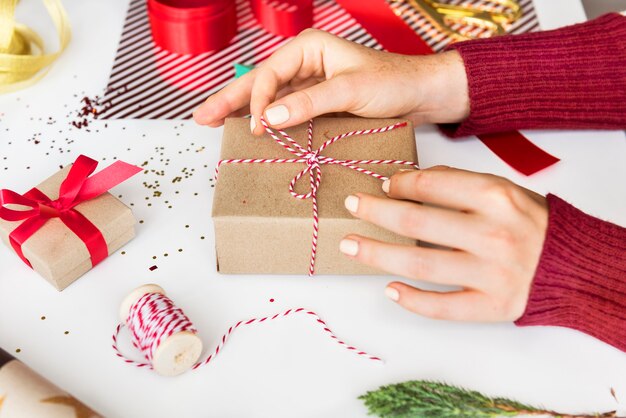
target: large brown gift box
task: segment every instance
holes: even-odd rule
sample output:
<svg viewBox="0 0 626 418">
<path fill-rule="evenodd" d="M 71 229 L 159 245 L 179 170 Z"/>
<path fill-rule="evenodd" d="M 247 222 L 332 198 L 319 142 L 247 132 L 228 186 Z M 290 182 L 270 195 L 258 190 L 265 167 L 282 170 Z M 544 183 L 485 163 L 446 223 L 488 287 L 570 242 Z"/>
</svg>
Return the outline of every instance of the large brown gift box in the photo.
<svg viewBox="0 0 626 418">
<path fill-rule="evenodd" d="M 23 253 L 36 271 L 60 291 L 64 289 L 92 268 L 90 255 L 84 242 L 77 236 L 58 218 L 51 218 L 22 245 Z M 134 227 L 136 222 L 131 210 L 119 200 L 108 192 L 91 200 L 81 203 L 74 208 L 88 219 L 102 234 L 106 242 L 109 256 L 135 237 Z M 66 178 L 71 166 L 67 166 L 36 187 L 53 201 L 58 198 L 61 184 Z M 21 221 L 10 222 L 0 219 L 0 236 L 5 244 L 12 249 L 9 240 L 9 234 L 20 225 Z"/>
<path fill-rule="evenodd" d="M 296 199 L 289 193 L 289 183 L 296 174 L 307 166 L 303 163 L 280 164 L 270 163 L 252 164 L 222 164 L 219 168 L 212 213 L 215 231 L 217 266 L 219 272 L 232 274 L 247 273 L 270 274 L 308 274 L 310 261 L 313 224 L 311 199 Z M 412 245 L 415 241 L 353 217 L 344 207 L 344 200 L 348 195 L 361 192 L 384 197 L 381 180 L 338 165 L 321 165 L 322 179 L 317 195 L 319 210 L 319 232 L 315 270 L 316 274 L 380 274 L 381 272 L 350 259 L 339 252 L 339 241 L 347 235 L 353 233 L 388 242 Z M 321 155 L 344 160 L 386 159 L 418 162 L 413 128 L 409 122 L 408 126 L 381 133 L 355 136 L 339 140 L 322 151 Z M 221 155 L 221 159 L 294 158 L 292 154 L 279 145 L 267 134 L 257 138 L 251 134 L 249 119 L 232 118 L 225 121 Z M 337 135 L 351 131 L 384 127 L 400 121 L 395 119 L 319 118 L 314 120 L 313 133 L 313 151 L 325 141 Z M 412 168 L 405 165 L 370 164 L 360 166 L 388 177 L 400 169 Z M 293 139 L 306 149 L 308 123 L 286 130 Z M 309 177 L 307 173 L 296 185 L 296 192 L 303 193 L 310 191 Z"/>
</svg>

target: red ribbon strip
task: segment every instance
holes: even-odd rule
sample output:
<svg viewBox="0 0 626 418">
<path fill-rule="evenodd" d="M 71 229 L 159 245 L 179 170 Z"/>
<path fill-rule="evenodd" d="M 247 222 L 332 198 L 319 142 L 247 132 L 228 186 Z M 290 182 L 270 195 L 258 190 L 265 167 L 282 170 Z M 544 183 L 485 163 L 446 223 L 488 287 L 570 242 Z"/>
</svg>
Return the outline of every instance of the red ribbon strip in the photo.
<svg viewBox="0 0 626 418">
<path fill-rule="evenodd" d="M 560 161 L 560 159 L 548 153 L 530 141 L 518 131 L 510 131 L 508 132 L 485 134 L 479 135 L 478 138 L 495 154 L 512 167 L 523 174 L 529 176 Z"/>
<path fill-rule="evenodd" d="M 158 46 L 166 50 L 180 54 L 199 54 L 221 49 L 228 45 L 237 32 L 236 2 L 232 0 L 148 0 L 148 13 L 153 39 Z M 313 0 L 250 0 L 253 13 L 260 24 L 269 32 L 282 37 L 296 36 L 301 31 L 312 26 L 313 14 Z"/>
<path fill-rule="evenodd" d="M 73 164 L 66 178 L 61 184 L 58 199 L 52 200 L 37 188 L 32 189 L 23 195 L 4 189 L 0 190 L 0 218 L 7 221 L 23 221 L 9 236 L 10 243 L 17 254 L 27 265 L 32 266 L 23 253 L 22 245 L 51 218 L 58 218 L 85 243 L 91 258 L 92 266 L 96 265 L 108 256 L 108 250 L 106 242 L 102 234 L 95 225 L 73 207 L 79 204 L 95 198 L 141 171 L 141 168 L 122 162 L 118 161 L 94 175 L 90 175 L 96 170 L 98 162 L 81 154 Z M 25 210 L 10 209 L 5 205 L 18 205 L 30 208 Z"/>
<path fill-rule="evenodd" d="M 432 54 L 434 52 L 427 43 L 404 22 L 401 17 L 395 14 L 385 0 L 335 0 L 349 13 L 375 38 L 379 41 L 384 48 L 391 52 L 418 55 Z M 526 175 L 531 175 L 558 162 L 558 159 L 535 145 L 518 131 L 483 135 L 478 135 L 479 139 L 493 152 L 511 167 Z"/>
</svg>

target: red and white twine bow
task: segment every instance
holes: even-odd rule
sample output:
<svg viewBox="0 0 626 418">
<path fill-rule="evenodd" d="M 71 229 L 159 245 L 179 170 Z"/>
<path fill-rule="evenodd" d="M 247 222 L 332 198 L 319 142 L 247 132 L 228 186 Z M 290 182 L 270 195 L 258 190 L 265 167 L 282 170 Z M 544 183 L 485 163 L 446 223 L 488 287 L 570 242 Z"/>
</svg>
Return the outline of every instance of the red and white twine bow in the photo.
<svg viewBox="0 0 626 418">
<path fill-rule="evenodd" d="M 360 164 L 408 165 L 419 168 L 416 162 L 400 160 L 342 160 L 322 155 L 321 152 L 334 143 L 342 139 L 353 136 L 381 133 L 407 126 L 406 121 L 379 128 L 353 131 L 338 135 L 327 140 L 316 150 L 312 149 L 313 131 L 313 120 L 309 120 L 307 148 L 304 148 L 294 140 L 284 130 L 277 130 L 287 143 L 279 138 L 268 125 L 262 117 L 261 122 L 267 132 L 278 144 L 298 158 L 287 159 L 283 158 L 267 159 L 225 159 L 218 162 L 215 173 L 216 181 L 218 176 L 220 165 L 227 164 L 274 163 L 278 164 L 293 163 L 303 163 L 307 166 L 293 178 L 289 185 L 289 192 L 296 199 L 312 199 L 313 225 L 313 232 L 309 271 L 309 275 L 314 275 L 319 225 L 317 194 L 321 181 L 322 176 L 321 165 L 339 165 L 384 181 L 387 177 L 358 166 Z M 308 173 L 310 180 L 310 190 L 306 193 L 302 194 L 295 192 L 295 184 Z"/>
<path fill-rule="evenodd" d="M 118 336 L 124 324 L 119 324 L 113 336 L 113 348 L 118 356 L 125 362 L 140 368 L 153 368 L 152 361 L 155 352 L 159 345 L 170 336 L 183 331 L 188 331 L 196 334 L 197 330 L 193 324 L 180 308 L 176 307 L 173 301 L 163 294 L 157 293 L 147 293 L 131 306 L 126 323 L 131 334 L 132 343 L 142 354 L 146 361 L 142 362 L 129 359 L 118 348 Z M 234 331 L 241 326 L 257 324 L 301 313 L 314 318 L 316 323 L 320 324 L 329 337 L 348 350 L 367 359 L 379 362 L 383 362 L 379 357 L 373 356 L 350 345 L 339 339 L 327 325 L 315 312 L 300 307 L 270 316 L 240 321 L 230 327 L 222 337 L 214 350 L 207 358 L 196 363 L 191 369 L 195 369 L 207 364 L 217 356 L 223 348 L 227 340 Z"/>
</svg>

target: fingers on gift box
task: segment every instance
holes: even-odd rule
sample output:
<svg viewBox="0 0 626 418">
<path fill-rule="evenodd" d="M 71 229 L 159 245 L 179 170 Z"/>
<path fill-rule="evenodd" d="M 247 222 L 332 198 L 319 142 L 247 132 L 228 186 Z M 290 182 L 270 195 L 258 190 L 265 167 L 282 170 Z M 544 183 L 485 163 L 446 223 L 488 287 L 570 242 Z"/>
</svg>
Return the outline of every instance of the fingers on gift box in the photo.
<svg viewBox="0 0 626 418">
<path fill-rule="evenodd" d="M 248 119 L 231 118 L 225 121 L 220 164 L 212 211 L 214 224 L 218 270 L 222 273 L 297 274 L 313 274 L 313 268 L 317 274 L 380 274 L 381 272 L 347 258 L 339 252 L 339 241 L 347 235 L 353 233 L 392 243 L 414 245 L 415 241 L 353 217 L 344 207 L 344 200 L 348 195 L 361 192 L 384 198 L 381 178 L 389 177 L 400 169 L 417 167 L 417 154 L 413 128 L 410 124 L 396 119 L 316 118 L 312 124 L 312 144 L 307 147 L 307 123 L 285 130 L 301 147 L 285 141 L 295 152 L 290 152 L 267 133 L 260 137 L 251 135 Z M 335 137 L 353 131 L 360 131 L 351 136 L 343 137 L 317 152 L 322 144 Z M 311 192 L 317 197 L 318 217 L 314 212 L 312 199 L 302 198 Z M 294 193 L 304 195 L 297 199 L 290 191 L 290 183 L 299 173 L 303 176 L 295 182 Z M 322 177 L 319 187 L 315 185 L 316 163 L 320 169 Z M 316 219 L 319 223 L 318 237 L 311 239 Z M 369 164 L 356 164 L 354 160 L 367 160 Z M 383 128 L 379 133 L 362 130 Z M 313 179 L 309 178 L 308 167 L 312 170 Z M 360 172 L 354 169 L 355 165 L 365 170 Z M 350 160 L 352 167 L 345 166 Z"/>
<path fill-rule="evenodd" d="M 115 252 L 135 236 L 134 226 L 136 222 L 131 210 L 119 200 L 106 191 L 140 171 L 140 168 L 118 161 L 90 178 L 98 163 L 86 156 L 80 156 L 73 165 L 64 168 L 24 195 L 6 190 L 0 190 L 0 236 L 5 244 L 11 248 L 30 266 L 60 291 L 64 289 L 109 255 Z"/>
</svg>

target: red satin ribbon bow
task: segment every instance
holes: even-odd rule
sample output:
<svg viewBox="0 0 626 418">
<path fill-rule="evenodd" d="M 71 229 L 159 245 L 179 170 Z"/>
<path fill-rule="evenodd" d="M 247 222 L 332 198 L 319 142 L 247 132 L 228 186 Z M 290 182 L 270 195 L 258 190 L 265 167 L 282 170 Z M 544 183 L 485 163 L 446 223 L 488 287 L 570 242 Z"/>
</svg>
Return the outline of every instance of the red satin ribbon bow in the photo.
<svg viewBox="0 0 626 418">
<path fill-rule="evenodd" d="M 22 245 L 51 218 L 58 218 L 85 243 L 91 258 L 92 266 L 96 265 L 108 256 L 108 250 L 106 242 L 102 234 L 95 225 L 79 212 L 73 208 L 81 203 L 97 197 L 141 171 L 141 168 L 122 162 L 118 161 L 91 177 L 97 166 L 98 162 L 81 154 L 73 164 L 66 178 L 61 185 L 58 199 L 53 200 L 35 187 L 23 195 L 4 189 L 0 190 L 0 218 L 7 221 L 23 221 L 9 236 L 10 243 L 17 254 L 28 266 L 33 267 L 22 252 Z M 26 210 L 10 209 L 5 205 L 18 205 L 31 208 Z"/>
</svg>

